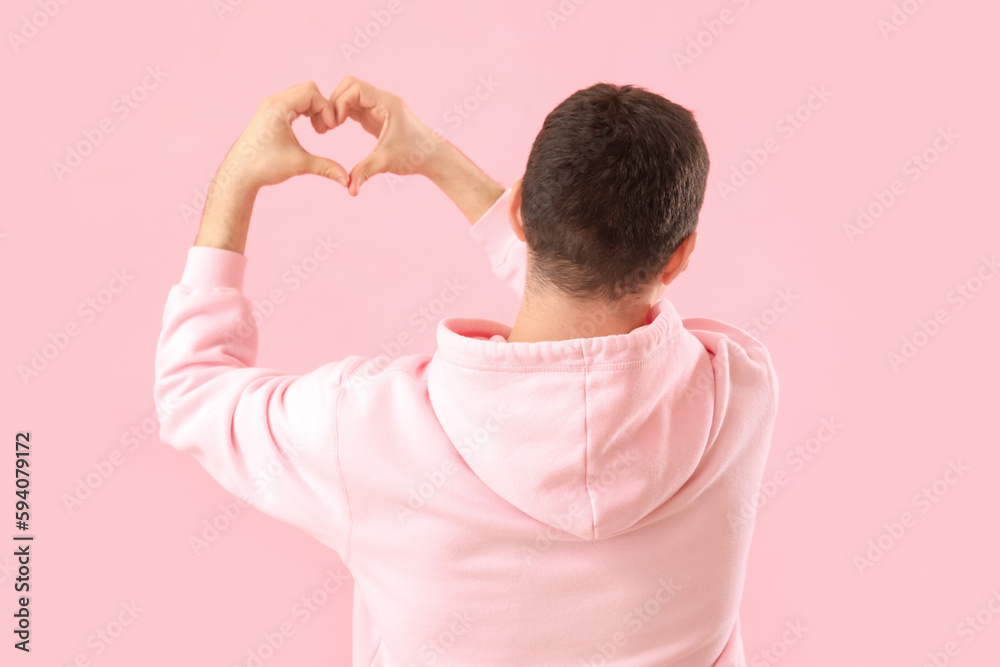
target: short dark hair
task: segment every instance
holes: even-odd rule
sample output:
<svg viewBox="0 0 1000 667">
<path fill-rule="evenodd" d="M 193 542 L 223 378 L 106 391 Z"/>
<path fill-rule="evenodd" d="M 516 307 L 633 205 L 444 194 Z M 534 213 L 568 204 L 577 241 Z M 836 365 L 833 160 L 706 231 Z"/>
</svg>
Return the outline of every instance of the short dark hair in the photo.
<svg viewBox="0 0 1000 667">
<path fill-rule="evenodd" d="M 704 139 L 692 112 L 640 86 L 599 83 L 571 94 L 548 114 L 530 152 L 522 182 L 522 219 L 529 254 L 528 289 L 533 291 L 550 284 L 573 298 L 615 302 L 642 292 L 665 268 L 675 250 L 695 228 L 706 191 L 710 162 Z"/>
</svg>

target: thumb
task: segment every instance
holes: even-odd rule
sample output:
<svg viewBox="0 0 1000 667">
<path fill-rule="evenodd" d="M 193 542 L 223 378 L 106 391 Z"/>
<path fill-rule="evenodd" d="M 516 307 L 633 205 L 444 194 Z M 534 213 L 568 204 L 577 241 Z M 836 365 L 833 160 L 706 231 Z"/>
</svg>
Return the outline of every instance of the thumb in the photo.
<svg viewBox="0 0 1000 667">
<path fill-rule="evenodd" d="M 385 154 L 381 150 L 376 149 L 352 169 L 350 173 L 349 194 L 356 196 L 362 184 L 371 177 L 377 174 L 384 172 L 388 166 L 388 160 Z"/>
<path fill-rule="evenodd" d="M 309 173 L 319 175 L 338 182 L 346 188 L 348 184 L 348 175 L 346 169 L 338 163 L 330 159 L 317 156 L 305 151 L 305 173 Z"/>
</svg>

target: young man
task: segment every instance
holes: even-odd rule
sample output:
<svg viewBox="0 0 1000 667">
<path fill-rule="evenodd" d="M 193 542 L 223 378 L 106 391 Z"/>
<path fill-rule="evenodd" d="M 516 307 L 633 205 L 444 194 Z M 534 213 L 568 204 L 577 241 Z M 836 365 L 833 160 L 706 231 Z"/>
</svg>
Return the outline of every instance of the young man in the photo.
<svg viewBox="0 0 1000 667">
<path fill-rule="evenodd" d="M 533 145 L 523 178 L 504 189 L 417 119 L 401 99 L 348 76 L 328 99 L 310 82 L 266 99 L 219 169 L 180 282 L 169 291 L 156 353 L 154 399 L 170 409 L 161 421 L 161 441 L 192 454 L 222 486 L 274 517 L 300 527 L 337 552 L 355 579 L 353 664 L 358 666 L 463 665 L 531 665 L 736 666 L 745 664 L 738 613 L 758 491 L 777 409 L 777 386 L 769 355 L 761 343 L 736 327 L 706 318 L 681 318 L 662 293 L 689 264 L 710 161 L 692 113 L 642 88 L 599 84 L 574 93 L 549 114 Z M 452 316 L 438 323 L 436 352 L 384 360 L 352 355 L 299 376 L 255 366 L 258 330 L 243 288 L 247 226 L 257 190 L 303 173 L 319 174 L 345 185 L 352 196 L 375 173 L 421 174 L 438 185 L 473 224 L 470 235 L 486 249 L 493 271 L 524 299 L 514 325 Z M 304 113 L 322 133 L 352 118 L 379 139 L 374 152 L 349 172 L 336 162 L 305 153 L 290 130 L 291 121 Z"/>
</svg>

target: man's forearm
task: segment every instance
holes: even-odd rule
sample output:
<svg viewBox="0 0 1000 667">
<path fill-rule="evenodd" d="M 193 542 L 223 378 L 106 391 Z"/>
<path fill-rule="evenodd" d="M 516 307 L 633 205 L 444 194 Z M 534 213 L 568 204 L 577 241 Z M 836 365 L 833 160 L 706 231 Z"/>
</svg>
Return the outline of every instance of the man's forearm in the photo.
<svg viewBox="0 0 1000 667">
<path fill-rule="evenodd" d="M 505 193 L 505 188 L 491 178 L 449 141 L 437 137 L 437 144 L 419 172 L 432 181 L 455 203 L 470 222 L 475 223 Z M 243 182 L 239 175 L 223 174 L 229 177 L 224 185 L 219 183 L 219 175 L 225 172 L 223 164 L 212 183 L 205 205 L 199 229 L 194 245 L 216 247 L 244 254 L 252 210 L 259 188 Z"/>
<path fill-rule="evenodd" d="M 244 185 L 232 179 L 222 187 L 217 180 L 213 180 L 205 205 L 199 229 L 194 245 L 216 247 L 244 254 L 252 210 L 259 188 Z"/>
<path fill-rule="evenodd" d="M 439 143 L 435 148 L 422 173 L 439 187 L 459 208 L 471 223 L 475 223 L 499 199 L 506 189 L 491 178 L 450 142 L 441 138 Z"/>
</svg>

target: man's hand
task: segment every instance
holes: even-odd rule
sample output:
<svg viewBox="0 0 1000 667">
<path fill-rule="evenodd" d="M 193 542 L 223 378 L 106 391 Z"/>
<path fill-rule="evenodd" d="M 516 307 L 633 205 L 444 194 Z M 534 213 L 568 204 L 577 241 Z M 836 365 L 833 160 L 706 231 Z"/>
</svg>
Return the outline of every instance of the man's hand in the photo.
<svg viewBox="0 0 1000 667">
<path fill-rule="evenodd" d="M 347 171 L 335 161 L 310 154 L 302 148 L 291 129 L 292 122 L 301 115 L 309 115 L 314 129 L 321 134 L 335 127 L 333 107 L 313 82 L 304 82 L 263 100 L 245 131 L 233 144 L 210 185 L 195 245 L 215 247 L 244 254 L 251 214 L 256 196 L 261 187 L 280 183 L 294 176 L 305 174 L 316 174 L 337 181 L 346 187 L 348 183 Z"/>
<path fill-rule="evenodd" d="M 347 75 L 330 97 L 335 113 L 334 125 L 341 125 L 348 117 L 360 123 L 363 128 L 378 139 L 374 150 L 351 170 L 348 192 L 355 197 L 361 185 L 376 173 L 391 173 L 400 175 L 419 174 L 431 179 L 457 205 L 471 222 L 475 223 L 506 190 L 488 176 L 447 140 L 437 134 L 421 121 L 398 96 L 379 89 L 366 82 Z"/>
<path fill-rule="evenodd" d="M 230 181 L 247 189 L 258 189 L 263 186 L 278 184 L 294 176 L 306 174 L 316 174 L 339 182 L 346 187 L 348 183 L 348 175 L 345 169 L 335 161 L 308 153 L 300 145 L 291 129 L 292 122 L 301 115 L 309 116 L 316 132 L 322 134 L 336 126 L 334 110 L 328 99 L 321 94 L 316 84 L 309 80 L 263 99 L 248 127 L 232 146 L 219 170 L 216 181 L 224 188 Z"/>
<path fill-rule="evenodd" d="M 334 111 L 334 124 L 339 125 L 349 118 L 359 122 L 367 132 L 378 138 L 375 148 L 368 156 L 351 169 L 348 189 L 351 196 L 356 196 L 361 185 L 373 175 L 381 173 L 391 173 L 401 175 L 420 174 L 429 175 L 447 142 L 420 121 L 400 97 L 348 75 L 341 82 L 330 98 Z"/>
</svg>

